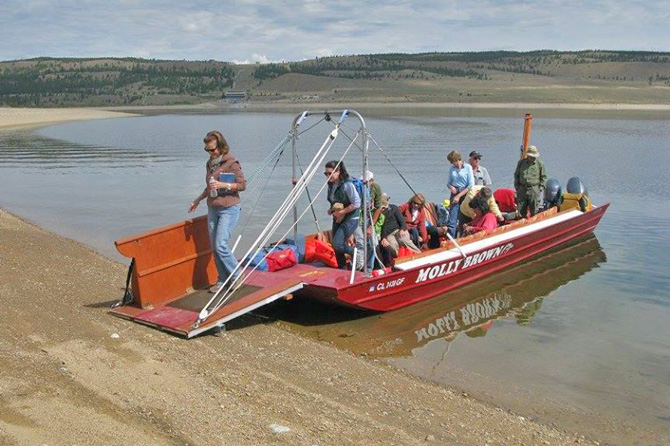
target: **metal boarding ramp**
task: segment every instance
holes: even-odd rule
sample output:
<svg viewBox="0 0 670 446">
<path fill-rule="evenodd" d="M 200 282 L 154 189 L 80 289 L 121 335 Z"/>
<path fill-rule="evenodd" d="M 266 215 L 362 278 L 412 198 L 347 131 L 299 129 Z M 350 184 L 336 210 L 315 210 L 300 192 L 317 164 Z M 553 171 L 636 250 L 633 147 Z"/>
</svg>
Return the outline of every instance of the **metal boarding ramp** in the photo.
<svg viewBox="0 0 670 446">
<path fill-rule="evenodd" d="M 116 246 L 120 253 L 133 259 L 129 280 L 132 284 L 132 294 L 126 293 L 123 300 L 111 311 L 116 315 L 191 337 L 222 324 L 227 321 L 303 288 L 306 284 L 298 277 L 267 277 L 259 282 L 255 278 L 265 275 L 250 263 L 273 240 L 284 240 L 292 229 L 296 239 L 298 221 L 311 209 L 316 221 L 312 203 L 329 183 L 324 183 L 314 197 L 309 194 L 308 185 L 324 163 L 339 134 L 347 135 L 348 145 L 338 162 L 338 166 L 352 147 L 357 146 L 362 152 L 363 178 L 368 166 L 368 136 L 363 118 L 354 110 L 342 110 L 338 121 L 334 120 L 328 112 L 303 112 L 295 117 L 289 133 L 278 146 L 274 148 L 261 166 L 276 165 L 285 145 L 292 141 L 293 164 L 292 175 L 293 187 L 279 207 L 221 288 L 211 297 L 202 289 L 214 282 L 216 271 L 209 240 L 206 217 L 197 218 L 117 241 Z M 297 179 L 296 164 L 297 160 L 296 143 L 300 134 L 299 126 L 311 114 L 321 115 L 321 120 L 306 130 L 323 121 L 332 125 L 319 149 L 314 153 L 309 164 Z M 353 137 L 345 134 L 341 126 L 348 116 L 356 117 L 360 126 Z M 294 223 L 283 236 L 277 237 L 275 232 L 292 211 Z M 298 216 L 297 202 L 304 193 L 309 197 L 309 206 Z M 363 257 L 367 259 L 367 243 L 363 243 Z M 233 275 L 241 277 L 236 283 L 229 283 Z M 364 212 L 363 225 L 367 226 L 368 212 Z M 364 263 L 364 275 L 368 274 L 367 263 Z M 355 275 L 352 270 L 350 284 Z"/>
<path fill-rule="evenodd" d="M 132 302 L 127 302 L 110 310 L 114 315 L 189 338 L 214 328 L 221 327 L 224 323 L 272 302 L 290 295 L 304 287 L 305 283 L 298 278 L 291 278 L 266 286 L 244 284 L 232 294 L 225 304 L 212 313 L 205 321 L 194 327 L 201 309 L 212 296 L 205 288 L 216 280 L 216 272 L 207 230 L 207 218 L 203 216 L 122 239 L 115 242 L 118 251 L 125 256 L 134 259 L 129 278 L 132 292 Z"/>
</svg>

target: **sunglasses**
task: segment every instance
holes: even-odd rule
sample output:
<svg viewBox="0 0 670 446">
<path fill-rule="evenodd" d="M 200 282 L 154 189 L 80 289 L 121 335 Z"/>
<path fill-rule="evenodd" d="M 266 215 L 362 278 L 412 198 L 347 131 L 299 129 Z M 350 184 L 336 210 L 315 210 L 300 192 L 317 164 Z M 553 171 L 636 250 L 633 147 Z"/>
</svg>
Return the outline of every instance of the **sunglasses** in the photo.
<svg viewBox="0 0 670 446">
<path fill-rule="evenodd" d="M 212 149 L 204 148 L 205 151 L 209 153 L 212 153 L 216 151 L 217 150 L 216 148 Z"/>
<path fill-rule="evenodd" d="M 331 172 L 326 171 L 325 170 L 324 175 L 329 177 L 330 176 L 331 176 L 334 171 L 329 171 Z"/>
<path fill-rule="evenodd" d="M 413 205 L 417 206 L 421 206 L 422 204 L 423 203 L 413 201 L 412 204 Z"/>
</svg>

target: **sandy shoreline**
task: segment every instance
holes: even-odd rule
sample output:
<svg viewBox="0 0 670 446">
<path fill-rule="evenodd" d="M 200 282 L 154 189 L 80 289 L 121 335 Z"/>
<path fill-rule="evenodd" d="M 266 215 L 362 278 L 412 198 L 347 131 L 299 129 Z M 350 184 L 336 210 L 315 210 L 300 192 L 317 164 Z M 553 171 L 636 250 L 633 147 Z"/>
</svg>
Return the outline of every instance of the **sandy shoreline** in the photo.
<svg viewBox="0 0 670 446">
<path fill-rule="evenodd" d="M 109 315 L 106 308 L 122 294 L 126 268 L 80 244 L 46 232 L 0 209 L 0 293 L 4 309 L 0 316 L 0 374 L 3 378 L 0 390 L 0 443 L 10 445 L 135 444 L 423 444 L 429 442 L 465 445 L 500 444 L 596 444 L 579 437 L 539 424 L 418 379 L 373 360 L 364 359 L 264 323 L 251 316 L 234 323 L 227 333 L 186 341 Z M 273 433 L 272 424 L 289 427 L 288 433 Z"/>
<path fill-rule="evenodd" d="M 72 121 L 128 117 L 140 115 L 239 112 L 299 112 L 305 110 L 340 110 L 344 108 L 354 109 L 372 116 L 401 116 L 405 115 L 458 116 L 468 115 L 477 116 L 520 116 L 527 111 L 545 117 L 611 117 L 634 118 L 639 116 L 650 117 L 670 118 L 670 105 L 658 104 L 567 104 L 533 103 L 402 103 L 363 102 L 347 104 L 314 102 L 278 102 L 272 103 L 250 102 L 241 104 L 207 103 L 195 105 L 82 108 L 18 108 L 0 107 L 0 130 L 13 130 L 30 128 Z"/>
<path fill-rule="evenodd" d="M 37 108 L 16 108 L 0 107 L 0 129 L 17 129 L 45 125 L 77 120 L 103 119 L 134 116 L 133 114 L 120 112 L 109 111 L 100 109 L 86 108 L 41 109 Z"/>
</svg>

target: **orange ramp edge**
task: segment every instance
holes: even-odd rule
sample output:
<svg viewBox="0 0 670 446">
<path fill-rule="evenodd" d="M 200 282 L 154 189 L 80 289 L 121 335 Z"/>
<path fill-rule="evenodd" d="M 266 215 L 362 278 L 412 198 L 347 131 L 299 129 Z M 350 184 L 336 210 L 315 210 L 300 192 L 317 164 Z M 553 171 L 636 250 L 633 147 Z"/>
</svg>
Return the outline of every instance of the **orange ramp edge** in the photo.
<svg viewBox="0 0 670 446">
<path fill-rule="evenodd" d="M 125 256 L 136 260 L 131 279 L 134 300 L 133 304 L 143 309 L 157 307 L 187 294 L 196 289 L 204 288 L 215 281 L 217 275 L 208 234 L 206 215 L 190 220 L 188 220 L 115 241 L 118 252 Z"/>
<path fill-rule="evenodd" d="M 197 321 L 199 312 L 190 309 L 180 308 L 178 301 L 188 299 L 189 295 L 174 301 L 169 305 L 151 309 L 142 309 L 134 307 L 122 307 L 112 310 L 113 314 L 127 319 L 186 337 L 191 338 L 262 306 L 277 300 L 304 287 L 305 283 L 298 279 L 290 279 L 269 287 L 259 288 L 249 294 L 236 298 L 233 294 L 233 299 L 211 315 L 198 327 L 192 329 L 193 323 Z"/>
</svg>

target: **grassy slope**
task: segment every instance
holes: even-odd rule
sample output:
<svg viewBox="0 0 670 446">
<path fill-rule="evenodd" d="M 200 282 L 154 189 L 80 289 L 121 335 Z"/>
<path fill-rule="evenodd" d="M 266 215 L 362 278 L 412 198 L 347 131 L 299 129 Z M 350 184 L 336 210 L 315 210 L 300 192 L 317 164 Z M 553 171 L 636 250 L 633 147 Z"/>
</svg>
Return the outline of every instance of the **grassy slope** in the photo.
<svg viewBox="0 0 670 446">
<path fill-rule="evenodd" d="M 139 82 L 116 89 L 113 94 L 72 98 L 64 105 L 159 105 L 171 103 L 193 103 L 219 100 L 226 89 L 249 91 L 251 101 L 293 101 L 302 100 L 338 102 L 430 102 L 473 103 L 482 102 L 589 103 L 670 104 L 670 53 L 584 53 L 530 53 L 485 53 L 422 55 L 379 55 L 334 57 L 281 65 L 288 73 L 272 78 L 258 79 L 253 75 L 259 65 L 233 65 L 234 83 L 231 88 L 185 94 L 172 90 L 169 85 L 161 89 Z M 0 62 L 0 76 L 20 67 L 25 70 L 39 70 L 48 64 L 56 64 L 66 71 L 92 69 L 87 74 L 99 79 L 107 75 L 113 80 L 119 71 L 140 63 L 160 68 L 176 67 L 198 73 L 213 67 L 220 68 L 226 64 L 214 61 L 155 61 L 132 59 L 59 60 L 59 59 Z M 182 78 L 180 85 L 192 86 L 201 79 L 195 76 L 190 79 Z M 458 76 L 444 74 L 448 70 L 460 70 L 471 74 Z M 363 74 L 369 78 L 350 78 Z M 55 105 L 34 103 L 25 105 Z"/>
</svg>

